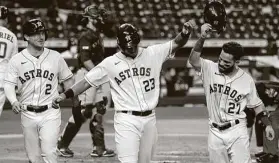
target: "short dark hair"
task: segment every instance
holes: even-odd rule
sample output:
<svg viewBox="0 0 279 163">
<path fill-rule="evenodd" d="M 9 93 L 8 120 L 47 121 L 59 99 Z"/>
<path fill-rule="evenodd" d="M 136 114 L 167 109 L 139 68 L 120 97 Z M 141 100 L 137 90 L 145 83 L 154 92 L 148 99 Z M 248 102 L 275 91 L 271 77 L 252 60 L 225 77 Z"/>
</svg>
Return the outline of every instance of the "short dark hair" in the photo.
<svg viewBox="0 0 279 163">
<path fill-rule="evenodd" d="M 244 52 L 243 48 L 239 43 L 231 41 L 232 42 L 228 42 L 222 45 L 224 46 L 222 48 L 225 53 L 229 53 L 229 54 L 233 55 L 234 59 L 236 60 L 240 60 L 241 57 L 244 56 Z"/>
</svg>

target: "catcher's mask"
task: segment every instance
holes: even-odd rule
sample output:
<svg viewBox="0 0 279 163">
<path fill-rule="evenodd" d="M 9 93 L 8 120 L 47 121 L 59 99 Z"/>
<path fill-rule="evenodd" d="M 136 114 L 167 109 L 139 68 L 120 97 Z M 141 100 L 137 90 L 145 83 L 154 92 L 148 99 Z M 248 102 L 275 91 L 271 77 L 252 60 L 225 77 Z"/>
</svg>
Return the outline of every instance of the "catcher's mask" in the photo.
<svg viewBox="0 0 279 163">
<path fill-rule="evenodd" d="M 91 5 L 89 6 L 84 9 L 84 13 L 82 14 L 83 18 L 82 20 L 82 24 L 87 24 L 89 22 L 89 18 L 97 20 L 97 23 L 95 25 L 98 29 L 102 30 L 102 29 L 104 26 L 108 18 L 108 12 L 105 8 L 99 7 L 95 5 Z"/>
<path fill-rule="evenodd" d="M 134 58 L 137 54 L 137 48 L 140 41 L 140 36 L 138 32 L 137 27 L 136 29 L 133 25 L 126 23 L 124 24 L 123 24 L 118 28 L 117 35 L 117 42 L 120 49 L 122 53 L 126 55 L 127 56 Z"/>
<path fill-rule="evenodd" d="M 38 33 L 43 31 L 44 33 L 45 31 L 45 40 L 47 40 L 48 34 L 47 35 L 48 28 L 47 30 L 44 24 L 41 20 L 37 19 L 32 19 L 28 21 L 23 25 L 23 35 L 27 35 L 30 36 Z M 25 37 L 24 36 L 24 41 L 26 41 Z"/>
<path fill-rule="evenodd" d="M 226 27 L 227 18 L 226 14 L 225 7 L 220 1 L 218 1 L 212 0 L 214 1 L 210 1 L 205 5 L 204 12 L 204 19 L 205 23 L 209 23 L 212 27 L 212 29 L 218 33 L 220 33 L 224 31 Z"/>
</svg>

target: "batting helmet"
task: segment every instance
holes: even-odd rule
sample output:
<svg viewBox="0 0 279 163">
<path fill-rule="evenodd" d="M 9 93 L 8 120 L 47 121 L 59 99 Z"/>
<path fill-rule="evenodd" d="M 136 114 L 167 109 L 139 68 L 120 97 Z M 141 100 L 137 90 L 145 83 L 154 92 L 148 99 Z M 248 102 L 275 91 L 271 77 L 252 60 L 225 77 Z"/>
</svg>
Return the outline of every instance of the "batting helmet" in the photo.
<svg viewBox="0 0 279 163">
<path fill-rule="evenodd" d="M 118 44 L 120 48 L 125 49 L 125 48 L 129 42 L 133 43 L 131 44 L 138 45 L 140 41 L 140 35 L 138 33 L 137 27 L 136 29 L 133 25 L 127 23 L 123 24 L 118 28 L 117 35 Z"/>
<path fill-rule="evenodd" d="M 8 8 L 4 6 L 0 6 L 0 19 L 6 19 L 8 16 L 8 12 L 9 12 Z"/>
<path fill-rule="evenodd" d="M 226 14 L 225 7 L 220 1 L 212 0 L 214 1 L 210 1 L 205 5 L 204 12 L 204 19 L 205 23 L 209 23 L 212 26 L 213 30 L 217 31 L 219 33 L 223 32 L 225 30 L 226 26 L 227 17 Z"/>
<path fill-rule="evenodd" d="M 45 40 L 46 40 L 48 36 L 47 33 L 48 30 L 46 28 L 44 24 L 41 20 L 37 19 L 32 19 L 28 21 L 24 24 L 22 30 L 23 28 L 23 35 L 28 35 L 28 36 L 32 35 L 37 34 L 37 33 L 42 31 L 45 32 Z M 24 40 L 26 41 L 25 37 Z"/>
</svg>

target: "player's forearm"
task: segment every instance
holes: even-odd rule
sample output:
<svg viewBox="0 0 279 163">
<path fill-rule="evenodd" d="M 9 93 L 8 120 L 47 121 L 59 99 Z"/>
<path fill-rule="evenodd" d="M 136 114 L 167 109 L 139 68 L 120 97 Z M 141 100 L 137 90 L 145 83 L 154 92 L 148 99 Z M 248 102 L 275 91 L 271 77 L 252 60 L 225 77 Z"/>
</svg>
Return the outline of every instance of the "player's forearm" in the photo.
<svg viewBox="0 0 279 163">
<path fill-rule="evenodd" d="M 83 79 L 79 81 L 70 88 L 66 90 L 66 91 L 61 94 L 61 95 L 64 99 L 68 98 L 72 98 L 80 94 L 92 86 L 84 79 Z"/>
<path fill-rule="evenodd" d="M 16 97 L 15 86 L 15 85 L 10 84 L 6 83 L 5 82 L 4 87 L 5 94 L 7 98 L 10 102 L 12 104 L 17 101 L 18 101 Z"/>
<path fill-rule="evenodd" d="M 87 70 L 88 71 L 89 71 L 94 68 L 95 65 L 94 64 L 91 60 L 86 60 L 88 61 L 83 62 L 84 66 Z"/>
<path fill-rule="evenodd" d="M 177 50 L 182 47 L 188 42 L 190 35 L 191 32 L 189 32 L 185 34 L 181 32 L 171 41 L 173 42 L 172 53 L 176 51 Z"/>
<path fill-rule="evenodd" d="M 260 119 L 265 126 L 271 125 L 271 123 L 268 118 L 268 114 L 267 110 L 266 110 L 264 105 L 262 104 L 260 105 L 255 108 L 254 108 L 256 116 Z"/>
<path fill-rule="evenodd" d="M 189 62 L 193 67 L 197 69 L 197 68 L 201 67 L 200 64 L 200 59 L 201 53 L 204 43 L 205 39 L 203 38 L 199 38 L 195 45 L 194 46 L 190 54 L 189 58 Z"/>
</svg>

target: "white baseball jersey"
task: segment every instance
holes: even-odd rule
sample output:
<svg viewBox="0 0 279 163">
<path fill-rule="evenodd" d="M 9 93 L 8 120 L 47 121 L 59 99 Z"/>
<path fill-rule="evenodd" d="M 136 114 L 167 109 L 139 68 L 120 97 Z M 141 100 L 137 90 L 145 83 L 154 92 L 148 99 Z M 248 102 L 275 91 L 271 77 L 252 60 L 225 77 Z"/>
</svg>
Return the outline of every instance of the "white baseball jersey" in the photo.
<svg viewBox="0 0 279 163">
<path fill-rule="evenodd" d="M 134 59 L 127 57 L 120 52 L 119 52 L 114 55 L 107 58 L 91 70 L 86 74 L 85 79 L 93 86 L 97 87 L 107 82 L 110 82 L 112 98 L 115 104 L 115 110 L 123 110 L 142 111 L 151 110 L 155 108 L 158 102 L 159 95 L 160 91 L 160 73 L 163 62 L 172 55 L 170 55 L 172 45 L 171 41 L 170 41 L 163 44 L 159 44 L 147 47 L 148 48 L 139 48 L 138 56 Z"/>
<path fill-rule="evenodd" d="M 262 102 L 258 96 L 254 81 L 251 76 L 240 68 L 236 74 L 231 78 L 227 76 L 220 73 L 218 68 L 218 64 L 213 62 L 209 60 L 203 59 L 201 57 L 201 71 L 200 75 L 201 75 L 205 92 L 206 99 L 209 116 L 210 120 L 218 123 L 238 119 L 245 118 L 246 116 L 244 112 L 245 107 L 253 108 L 259 106 Z"/>
<path fill-rule="evenodd" d="M 5 75 L 4 75 L 6 71 L 8 63 L 11 57 L 17 53 L 18 53 L 18 42 L 16 37 L 14 33 L 11 32 L 11 31 L 4 27 L 0 26 L 0 88 L 3 87 L 3 82 Z"/>
<path fill-rule="evenodd" d="M 60 55 L 57 51 L 49 50 L 51 49 L 44 48 L 44 51 L 39 58 L 33 56 L 25 49 L 11 58 L 5 78 L 5 82 L 19 86 L 18 87 L 18 93 L 20 94 L 18 98 L 19 102 L 26 105 L 42 106 L 43 105 L 51 104 L 54 97 L 58 96 L 58 83 L 62 82 L 72 77 L 73 75 L 64 59 Z"/>
</svg>

